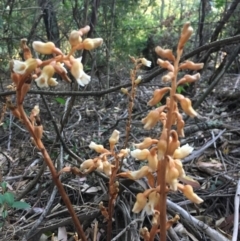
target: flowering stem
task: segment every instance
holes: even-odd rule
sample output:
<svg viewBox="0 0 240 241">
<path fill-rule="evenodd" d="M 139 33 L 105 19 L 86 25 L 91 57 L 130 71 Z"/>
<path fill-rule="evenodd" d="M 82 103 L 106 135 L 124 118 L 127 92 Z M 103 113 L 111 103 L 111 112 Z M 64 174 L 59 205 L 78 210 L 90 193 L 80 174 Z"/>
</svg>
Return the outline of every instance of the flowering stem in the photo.
<svg viewBox="0 0 240 241">
<path fill-rule="evenodd" d="M 50 157 L 42 142 L 39 138 L 36 137 L 33 127 L 26 114 L 25 113 L 21 99 L 21 88 L 23 84 L 22 80 L 19 84 L 16 92 L 17 96 L 17 106 L 19 111 L 21 115 L 22 120 L 30 134 L 34 139 L 35 143 L 39 146 L 44 147 L 40 149 L 40 150 L 46 163 L 48 166 L 52 176 L 52 178 L 54 182 L 57 187 L 60 194 L 71 216 L 76 229 L 79 236 L 80 236 L 83 241 L 87 241 L 87 239 L 84 232 L 82 228 L 79 220 L 73 208 L 70 200 L 66 193 L 62 184 L 60 180 L 59 179 L 57 171 L 54 166 L 53 162 Z"/>
<path fill-rule="evenodd" d="M 128 119 L 126 125 L 126 136 L 124 146 L 123 148 L 127 148 L 129 137 L 131 129 L 132 113 L 134 102 L 136 92 L 136 88 L 137 84 L 135 82 L 136 76 L 136 72 L 139 67 L 136 65 L 134 69 L 131 72 L 131 77 L 132 87 L 131 92 L 129 96 L 128 114 Z"/>
<path fill-rule="evenodd" d="M 170 133 L 172 125 L 172 113 L 174 109 L 174 104 L 175 100 L 174 99 L 174 95 L 176 92 L 177 85 L 177 81 L 178 67 L 180 59 L 181 56 L 178 53 L 177 57 L 174 62 L 174 77 L 171 83 L 170 101 L 170 105 L 169 109 L 167 113 L 167 119 L 166 123 L 167 133 L 167 150 L 165 154 L 165 156 L 163 160 L 158 162 L 158 168 L 157 172 L 158 180 L 158 185 L 160 184 L 161 189 L 160 190 L 160 230 L 161 228 L 160 236 L 160 240 L 162 241 L 166 241 L 166 205 L 167 193 L 165 189 L 166 185 L 166 181 L 165 179 L 166 173 L 167 159 L 166 155 L 168 155 L 169 149 L 169 143 Z"/>
<path fill-rule="evenodd" d="M 113 188 L 115 184 L 115 180 L 119 167 L 119 159 L 115 153 L 112 154 L 115 156 L 115 165 L 112 169 L 112 173 L 109 179 L 109 189 L 110 197 L 108 205 L 108 213 L 109 219 L 108 219 L 107 236 L 107 241 L 111 241 L 112 233 L 112 220 L 114 204 L 115 198 L 116 200 L 117 195 L 116 193 L 112 194 L 110 190 L 113 190 Z"/>
</svg>

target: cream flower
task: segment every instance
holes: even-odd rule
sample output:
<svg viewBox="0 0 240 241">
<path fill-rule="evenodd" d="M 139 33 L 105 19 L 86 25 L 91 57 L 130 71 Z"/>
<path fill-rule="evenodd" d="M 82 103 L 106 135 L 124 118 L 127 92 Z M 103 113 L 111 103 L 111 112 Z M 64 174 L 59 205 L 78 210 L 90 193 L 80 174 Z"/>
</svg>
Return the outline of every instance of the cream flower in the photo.
<svg viewBox="0 0 240 241">
<path fill-rule="evenodd" d="M 25 74 L 30 74 L 36 67 L 37 69 L 38 64 L 37 60 L 32 58 L 27 59 L 25 62 L 24 62 L 17 60 L 13 60 L 13 71 L 18 74 L 22 75 Z"/>
<path fill-rule="evenodd" d="M 174 151 L 173 158 L 180 159 L 182 159 L 186 157 L 190 154 L 191 154 L 194 148 L 192 147 L 188 144 L 187 144 L 185 145 L 184 145 L 178 148 Z"/>
<path fill-rule="evenodd" d="M 142 58 L 140 59 L 142 64 L 147 67 L 151 67 L 152 62 L 144 58 Z"/>
<path fill-rule="evenodd" d="M 81 58 L 79 59 L 74 59 L 72 56 L 71 61 L 71 68 L 70 70 L 72 74 L 78 83 L 79 85 L 84 86 L 88 84 L 90 82 L 91 78 L 90 76 L 86 74 L 83 70 L 83 66 L 81 62 Z"/>
<path fill-rule="evenodd" d="M 141 149 L 138 149 L 131 151 L 131 156 L 136 159 L 139 160 L 146 160 L 148 156 L 150 153 L 151 152 L 147 149 L 139 150 Z"/>
<path fill-rule="evenodd" d="M 46 65 L 42 70 L 41 75 L 37 78 L 35 80 L 38 86 L 38 87 L 43 88 L 43 87 L 56 86 L 57 84 L 56 78 L 52 78 L 53 74 L 55 73 L 54 68 L 52 65 Z"/>
</svg>

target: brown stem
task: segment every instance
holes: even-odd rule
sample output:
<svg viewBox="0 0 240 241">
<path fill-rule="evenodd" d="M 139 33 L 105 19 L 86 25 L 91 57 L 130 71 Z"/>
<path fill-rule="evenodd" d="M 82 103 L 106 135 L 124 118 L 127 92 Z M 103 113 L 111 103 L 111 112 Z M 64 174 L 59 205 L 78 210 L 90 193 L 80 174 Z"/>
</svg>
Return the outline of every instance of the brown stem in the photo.
<svg viewBox="0 0 240 241">
<path fill-rule="evenodd" d="M 107 241 L 111 241 L 112 233 L 112 218 L 113 214 L 114 202 L 116 198 L 116 194 L 113 195 L 109 194 L 111 195 L 109 200 L 108 207 L 108 213 L 109 219 L 108 219 L 107 236 Z M 110 193 L 110 189 L 115 185 L 115 179 L 118 171 L 119 165 L 119 159 L 114 153 L 115 159 L 115 165 L 112 169 L 112 175 L 110 176 L 109 183 L 109 191 Z"/>
<path fill-rule="evenodd" d="M 172 113 L 174 109 L 174 95 L 176 92 L 177 85 L 177 81 L 178 67 L 180 59 L 180 56 L 177 56 L 176 60 L 174 62 L 174 79 L 173 79 L 171 84 L 170 101 L 170 106 L 167 115 L 166 127 L 167 129 L 167 149 L 164 160 L 158 162 L 158 180 L 161 188 L 160 191 L 160 226 L 161 230 L 160 235 L 160 240 L 162 241 L 166 241 L 166 205 L 167 193 L 165 189 L 166 185 L 166 179 L 165 181 L 167 160 L 166 155 L 168 155 L 169 145 L 168 146 L 169 141 L 170 133 L 172 125 Z"/>
<path fill-rule="evenodd" d="M 50 157 L 43 144 L 41 140 L 37 138 L 34 132 L 33 127 L 26 114 L 24 110 L 23 105 L 21 102 L 21 86 L 23 82 L 22 80 L 20 85 L 20 82 L 17 91 L 17 103 L 18 109 L 21 115 L 22 120 L 30 134 L 34 139 L 35 143 L 37 143 L 37 145 L 42 147 L 40 150 L 43 156 L 45 161 L 48 166 L 52 176 L 52 178 L 54 182 L 57 187 L 60 194 L 71 216 L 76 229 L 78 234 L 81 238 L 83 241 L 87 241 L 87 239 L 84 232 L 82 228 L 79 220 L 73 208 L 70 200 L 66 193 L 62 184 L 58 177 L 58 174 Z"/>
</svg>

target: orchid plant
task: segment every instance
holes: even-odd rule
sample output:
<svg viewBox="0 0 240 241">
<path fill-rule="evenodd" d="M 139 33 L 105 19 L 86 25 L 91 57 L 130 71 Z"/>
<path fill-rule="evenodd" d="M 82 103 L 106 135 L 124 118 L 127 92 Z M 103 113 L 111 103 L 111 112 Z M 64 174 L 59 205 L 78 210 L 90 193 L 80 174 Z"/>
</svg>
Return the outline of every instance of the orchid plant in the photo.
<svg viewBox="0 0 240 241">
<path fill-rule="evenodd" d="M 98 154 L 94 157 L 84 161 L 79 168 L 64 167 L 58 174 L 41 139 L 44 131 L 39 114 L 40 110 L 38 106 L 34 107 L 29 116 L 25 112 L 23 106 L 24 99 L 31 86 L 33 79 L 40 88 L 56 86 L 58 83 L 53 74 L 58 75 L 68 83 L 72 82 L 66 73 L 70 71 L 79 85 L 84 86 L 90 82 L 90 77 L 85 73 L 80 59 L 74 57 L 75 50 L 91 50 L 100 46 L 103 42 L 102 38 L 89 39 L 82 36 L 90 30 L 89 26 L 71 32 L 69 37 L 70 51 L 66 56 L 51 42 L 44 43 L 39 41 L 34 41 L 32 45 L 33 49 L 40 54 L 54 56 L 44 61 L 33 57 L 26 39 L 21 39 L 21 47 L 23 51 L 24 61 L 12 60 L 10 66 L 13 84 L 11 88 L 16 89 L 17 99 L 16 104 L 12 103 L 11 99 L 7 97 L 7 106 L 12 112 L 26 127 L 31 135 L 32 141 L 41 152 L 51 172 L 54 181 L 72 217 L 79 236 L 83 241 L 87 240 L 69 199 L 59 178 L 60 173 L 70 171 L 76 174 L 87 174 L 95 170 L 102 172 L 109 178 L 109 203 L 107 209 L 102 203 L 98 204 L 102 214 L 108 222 L 107 240 L 111 240 L 112 228 L 112 217 L 114 206 L 119 190 L 119 183 L 116 178 L 128 178 L 134 180 L 146 177 L 150 188 L 136 195 L 136 201 L 131 212 L 138 213 L 143 212 L 153 216 L 151 231 L 144 227 L 139 231 L 145 241 L 153 241 L 156 234 L 160 233 L 161 241 L 166 241 L 166 231 L 171 225 L 179 220 L 177 214 L 173 219 L 166 221 L 166 194 L 171 191 L 180 191 L 192 202 L 199 204 L 204 201 L 194 192 L 192 185 L 184 184 L 186 176 L 181 160 L 192 152 L 193 148 L 188 145 L 180 146 L 179 137 L 184 137 L 184 124 L 183 115 L 179 110 L 179 105 L 184 113 L 193 118 L 199 116 L 192 107 L 190 99 L 176 92 L 177 87 L 186 83 L 192 83 L 200 79 L 200 74 L 186 75 L 177 81 L 178 71 L 187 69 L 196 71 L 202 68 L 204 64 L 190 61 L 180 62 L 184 46 L 194 31 L 188 22 L 183 27 L 177 48 L 176 57 L 170 49 L 163 49 L 158 46 L 155 50 L 159 58 L 157 62 L 160 67 L 168 70 L 167 74 L 161 79 L 170 86 L 154 90 L 153 96 L 147 104 L 152 107 L 158 105 L 165 95 L 169 94 L 165 104 L 150 111 L 142 121 L 145 130 L 153 129 L 159 121 L 162 125 L 162 131 L 158 140 L 147 137 L 140 143 L 134 143 L 135 149 L 130 152 L 125 142 L 124 149 L 116 151 L 120 132 L 115 129 L 109 139 L 109 149 L 92 141 L 88 147 Z M 135 69 L 131 73 L 132 86 L 133 90 L 129 96 L 127 89 L 121 90 L 130 97 L 129 116 L 131 116 L 136 87 L 141 81 L 140 77 L 136 79 L 137 70 L 143 65 L 150 66 L 151 62 L 143 58 L 137 59 L 130 57 L 135 64 Z M 119 163 L 130 154 L 135 159 L 141 161 L 147 161 L 147 165 L 143 166 L 138 170 L 121 172 Z M 126 127 L 127 141 L 130 131 L 131 119 L 130 117 Z"/>
<path fill-rule="evenodd" d="M 55 73 L 68 83 L 72 82 L 66 73 L 70 71 L 72 75 L 80 86 L 86 86 L 92 78 L 84 72 L 81 58 L 75 58 L 74 54 L 76 50 L 92 50 L 100 46 L 103 41 L 101 38 L 87 38 L 83 39 L 83 35 L 88 33 L 90 29 L 89 25 L 79 30 L 73 30 L 69 35 L 70 50 L 68 54 L 64 55 L 62 51 L 52 42 L 33 41 L 32 46 L 33 50 L 42 55 L 51 55 L 45 62 L 38 58 L 34 58 L 30 49 L 27 45 L 27 39 L 21 39 L 21 47 L 23 51 L 23 55 L 24 61 L 16 60 L 15 59 L 10 62 L 11 77 L 13 84 L 9 87 L 14 90 L 16 90 L 16 104 L 12 103 L 11 98 L 7 97 L 6 105 L 11 110 L 13 115 L 19 119 L 26 127 L 30 133 L 33 144 L 41 151 L 43 157 L 51 172 L 53 180 L 58 188 L 60 194 L 68 209 L 76 228 L 78 235 L 83 241 L 87 240 L 86 236 L 82 228 L 78 218 L 59 178 L 60 173 L 58 173 L 41 139 L 42 139 L 44 129 L 39 115 L 40 111 L 39 107 L 35 106 L 28 117 L 23 106 L 24 99 L 28 91 L 30 90 L 32 81 L 34 80 L 39 88 L 55 87 L 58 83 L 55 77 L 53 77 Z"/>
</svg>

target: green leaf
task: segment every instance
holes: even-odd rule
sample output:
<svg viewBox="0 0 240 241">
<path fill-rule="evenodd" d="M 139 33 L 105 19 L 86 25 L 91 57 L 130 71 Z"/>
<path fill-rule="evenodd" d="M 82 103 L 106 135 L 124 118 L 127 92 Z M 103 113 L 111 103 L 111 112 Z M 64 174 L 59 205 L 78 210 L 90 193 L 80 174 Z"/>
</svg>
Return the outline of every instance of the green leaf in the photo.
<svg viewBox="0 0 240 241">
<path fill-rule="evenodd" d="M 3 204 L 5 200 L 3 195 L 1 193 L 0 196 L 0 205 L 2 205 Z"/>
<path fill-rule="evenodd" d="M 28 203 L 20 201 L 17 201 L 13 203 L 11 207 L 13 208 L 20 209 L 27 209 L 31 207 Z"/>
<path fill-rule="evenodd" d="M 4 218 L 5 220 L 8 215 L 7 209 L 6 211 L 5 209 L 2 213 L 3 220 Z"/>
<path fill-rule="evenodd" d="M 54 99 L 56 100 L 56 101 L 61 104 L 65 104 L 66 102 L 66 100 L 62 98 L 58 97 Z"/>
<path fill-rule="evenodd" d="M 181 86 L 178 86 L 176 92 L 177 90 L 177 93 L 181 94 L 183 90 L 184 91 L 185 90 L 183 86 L 179 85 Z"/>
<path fill-rule="evenodd" d="M 12 205 L 14 202 L 14 197 L 13 193 L 7 192 L 5 193 L 4 193 L 3 197 L 4 195 L 4 200 L 9 206 L 13 206 Z"/>
<path fill-rule="evenodd" d="M 1 182 L 1 186 L 3 190 L 3 193 L 7 191 L 7 183 L 5 182 Z"/>
</svg>

